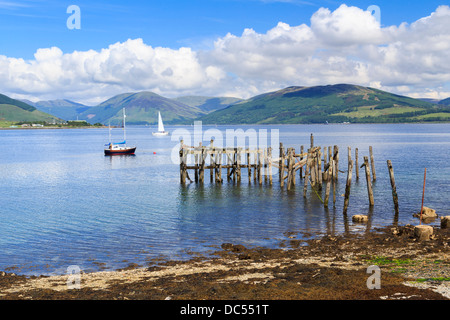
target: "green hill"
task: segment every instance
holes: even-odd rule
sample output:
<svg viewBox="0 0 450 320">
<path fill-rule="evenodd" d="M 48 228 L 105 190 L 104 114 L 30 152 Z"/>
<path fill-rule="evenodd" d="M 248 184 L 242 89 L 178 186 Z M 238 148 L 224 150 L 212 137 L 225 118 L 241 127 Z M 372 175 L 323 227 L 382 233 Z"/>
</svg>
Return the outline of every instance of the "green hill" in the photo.
<svg viewBox="0 0 450 320">
<path fill-rule="evenodd" d="M 0 120 L 10 122 L 46 122 L 51 123 L 55 122 L 58 123 L 62 121 L 56 117 L 38 110 L 33 106 L 21 101 L 8 97 L 5 95 L 0 94 Z"/>
<path fill-rule="evenodd" d="M 137 93 L 130 93 L 120 94 L 109 99 L 100 104 L 85 111 L 80 114 L 80 119 L 84 119 L 91 123 L 99 122 L 105 124 L 111 123 L 111 125 L 115 125 L 121 123 L 122 119 L 122 108 L 125 108 L 127 116 L 126 120 L 128 124 L 157 124 L 158 111 L 160 111 L 165 124 L 179 123 L 188 119 L 194 119 L 206 113 L 198 108 L 189 106 L 180 102 L 166 98 L 151 92 L 139 92 Z"/>
<path fill-rule="evenodd" d="M 174 100 L 190 106 L 198 108 L 204 112 L 208 113 L 225 108 L 230 105 L 238 102 L 242 101 L 242 99 L 231 97 L 217 97 L 195 96 L 185 96 L 179 97 L 174 99 Z"/>
<path fill-rule="evenodd" d="M 333 123 L 350 122 L 355 123 L 386 122 L 450 121 L 450 108 L 442 105 L 437 105 L 424 101 L 394 94 L 371 88 L 347 84 L 307 87 L 291 87 L 257 96 L 203 116 L 199 119 L 208 124 L 284 124 L 307 123 Z"/>
<path fill-rule="evenodd" d="M 440 105 L 443 105 L 450 106 L 450 98 L 445 98 L 447 99 L 444 99 L 440 101 L 439 102 Z"/>
<path fill-rule="evenodd" d="M 33 105 L 35 107 L 39 110 L 46 113 L 51 114 L 59 118 L 63 119 L 67 121 L 71 120 L 75 120 L 82 113 L 92 107 L 90 107 L 79 103 L 64 99 L 58 99 L 60 100 L 39 101 L 35 103 L 30 102 L 29 104 Z"/>
</svg>

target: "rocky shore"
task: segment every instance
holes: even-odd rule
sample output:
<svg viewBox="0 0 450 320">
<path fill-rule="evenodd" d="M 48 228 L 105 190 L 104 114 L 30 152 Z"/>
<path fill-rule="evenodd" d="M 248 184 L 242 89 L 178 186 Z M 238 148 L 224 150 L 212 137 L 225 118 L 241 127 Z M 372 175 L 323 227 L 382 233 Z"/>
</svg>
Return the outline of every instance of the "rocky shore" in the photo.
<svg viewBox="0 0 450 320">
<path fill-rule="evenodd" d="M 6 273 L 0 273 L 0 299 L 6 300 L 262 300 L 450 300 L 450 229 L 435 228 L 430 240 L 419 240 L 415 235 L 413 226 L 398 226 L 392 226 L 357 235 L 353 234 L 324 237 L 312 240 L 298 240 L 293 238 L 280 244 L 279 249 L 247 248 L 241 245 L 226 243 L 211 257 L 198 257 L 188 261 L 168 261 L 150 266 L 132 266 L 120 270 L 81 274 L 80 288 L 69 288 L 68 276 L 28 277 Z M 368 271 L 369 266 L 376 266 L 380 269 L 379 288 L 369 288 L 374 275 Z"/>
</svg>

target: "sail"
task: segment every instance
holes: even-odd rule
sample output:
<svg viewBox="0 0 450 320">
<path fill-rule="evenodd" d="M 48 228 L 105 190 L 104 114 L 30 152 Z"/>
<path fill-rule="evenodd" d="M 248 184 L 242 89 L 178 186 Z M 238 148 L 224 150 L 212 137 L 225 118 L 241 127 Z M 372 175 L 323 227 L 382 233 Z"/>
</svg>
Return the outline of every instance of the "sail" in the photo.
<svg viewBox="0 0 450 320">
<path fill-rule="evenodd" d="M 163 123 L 160 112 L 158 112 L 158 131 L 160 132 L 164 132 L 164 130 L 165 132 Z"/>
</svg>

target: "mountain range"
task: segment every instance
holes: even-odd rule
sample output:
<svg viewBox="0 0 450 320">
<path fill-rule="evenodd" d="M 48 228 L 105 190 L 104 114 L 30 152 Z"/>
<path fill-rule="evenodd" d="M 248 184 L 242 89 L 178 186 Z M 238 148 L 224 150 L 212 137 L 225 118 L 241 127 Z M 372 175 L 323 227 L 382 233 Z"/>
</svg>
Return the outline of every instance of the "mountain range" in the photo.
<svg viewBox="0 0 450 320">
<path fill-rule="evenodd" d="M 88 106 L 68 100 L 57 100 L 33 102 L 26 100 L 21 101 L 0 95 L 0 120 L 15 121 L 39 121 L 34 119 L 49 119 L 49 121 L 72 120 L 85 120 L 92 124 L 97 123 L 116 125 L 122 122 L 122 108 L 126 108 L 127 124 L 156 124 L 158 111 L 161 112 L 165 124 L 190 124 L 195 120 L 200 120 L 207 124 L 273 124 L 296 123 L 331 123 L 350 122 L 354 123 L 387 122 L 450 121 L 450 98 L 438 101 L 405 97 L 376 89 L 349 84 L 331 85 L 307 87 L 294 86 L 256 96 L 245 100 L 237 98 L 222 97 L 186 96 L 172 99 L 147 91 L 119 94 L 95 106 Z"/>
</svg>

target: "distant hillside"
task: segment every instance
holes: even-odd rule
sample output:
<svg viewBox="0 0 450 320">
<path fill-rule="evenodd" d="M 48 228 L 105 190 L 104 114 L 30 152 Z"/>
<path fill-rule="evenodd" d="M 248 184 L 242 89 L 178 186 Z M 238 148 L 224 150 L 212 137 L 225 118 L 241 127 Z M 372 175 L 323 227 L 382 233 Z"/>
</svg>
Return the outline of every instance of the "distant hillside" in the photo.
<svg viewBox="0 0 450 320">
<path fill-rule="evenodd" d="M 80 119 L 84 119 L 91 123 L 99 122 L 105 124 L 111 123 L 112 125 L 121 123 L 122 119 L 122 108 L 125 108 L 127 116 L 126 120 L 128 124 L 157 124 L 158 111 L 160 111 L 165 124 L 179 123 L 188 119 L 194 119 L 206 113 L 198 108 L 189 106 L 180 102 L 166 98 L 151 92 L 139 92 L 137 93 L 130 93 L 120 94 L 109 99 L 98 105 L 87 110 L 80 114 Z"/>
<path fill-rule="evenodd" d="M 27 102 L 39 110 L 65 120 L 76 120 L 83 112 L 87 110 L 91 107 L 79 103 L 64 99 L 59 100 L 39 101 L 34 103 L 32 102 Z"/>
<path fill-rule="evenodd" d="M 439 104 L 443 105 L 450 106 L 450 98 L 449 98 L 439 101 Z"/>
<path fill-rule="evenodd" d="M 196 107 L 203 111 L 207 113 L 222 109 L 232 104 L 242 101 L 242 99 L 231 97 L 216 97 L 194 96 L 184 96 L 173 99 L 184 104 L 188 105 L 192 107 Z"/>
<path fill-rule="evenodd" d="M 307 87 L 291 87 L 257 96 L 203 116 L 199 120 L 211 124 L 271 124 L 308 123 L 373 122 L 401 122 L 434 121 L 450 121 L 450 108 L 411 98 L 394 94 L 371 88 L 347 84 Z"/>
<path fill-rule="evenodd" d="M 9 97 L 5 95 L 0 94 L 0 120 L 4 121 L 19 122 L 41 122 L 43 121 L 51 123 L 54 122 L 61 122 L 61 120 L 56 117 L 38 110 L 34 107 L 22 101 L 17 100 Z"/>
</svg>

